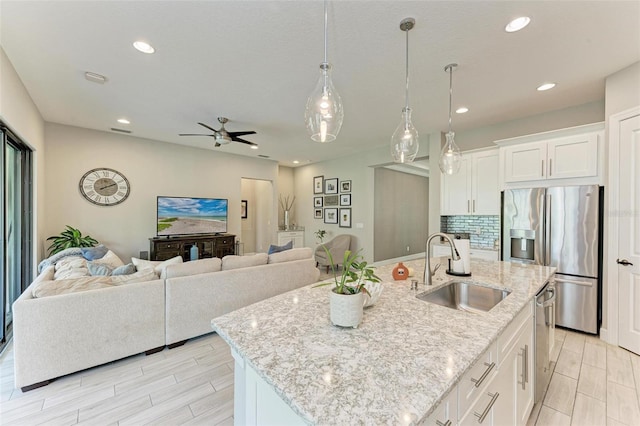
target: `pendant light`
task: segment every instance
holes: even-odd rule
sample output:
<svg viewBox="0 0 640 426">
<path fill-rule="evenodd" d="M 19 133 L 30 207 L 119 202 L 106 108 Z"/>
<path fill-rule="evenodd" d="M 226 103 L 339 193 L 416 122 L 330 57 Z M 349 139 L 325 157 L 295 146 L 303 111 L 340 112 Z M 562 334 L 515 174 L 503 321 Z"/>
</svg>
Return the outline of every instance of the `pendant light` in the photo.
<svg viewBox="0 0 640 426">
<path fill-rule="evenodd" d="M 324 1 L 324 60 L 320 65 L 320 76 L 315 88 L 308 98 L 305 110 L 305 123 L 307 131 L 312 140 L 323 143 L 334 141 L 340 131 L 344 115 L 343 107 L 341 99 L 334 87 L 331 78 L 331 65 L 327 59 L 327 1 Z"/>
<path fill-rule="evenodd" d="M 406 33 L 406 68 L 405 91 L 405 106 L 402 111 L 401 121 L 392 136 L 391 141 L 391 152 L 394 162 L 401 163 L 408 163 L 413 162 L 418 152 L 419 146 L 418 133 L 411 121 L 411 110 L 409 107 L 409 55 L 408 32 L 415 26 L 415 19 L 411 18 L 406 18 L 400 22 L 400 29 Z"/>
<path fill-rule="evenodd" d="M 449 127 L 444 147 L 442 149 L 439 161 L 439 167 L 442 173 L 449 175 L 455 174 L 459 171 L 461 164 L 461 154 L 459 149 L 454 140 L 454 133 L 451 129 L 452 115 L 452 72 L 458 65 L 454 63 L 446 66 L 444 70 L 450 74 L 449 95 Z"/>
</svg>

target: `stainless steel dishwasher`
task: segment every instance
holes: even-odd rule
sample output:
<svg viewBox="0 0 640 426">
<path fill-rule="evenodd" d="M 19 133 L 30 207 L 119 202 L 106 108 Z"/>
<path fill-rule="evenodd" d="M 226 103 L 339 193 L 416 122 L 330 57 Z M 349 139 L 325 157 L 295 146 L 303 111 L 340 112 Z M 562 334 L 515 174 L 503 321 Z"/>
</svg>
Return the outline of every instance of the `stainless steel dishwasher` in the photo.
<svg viewBox="0 0 640 426">
<path fill-rule="evenodd" d="M 535 403 L 539 402 L 544 394 L 551 378 L 550 353 L 551 343 L 551 331 L 555 326 L 555 308 L 556 292 L 553 279 L 551 279 L 536 296 L 535 305 L 535 344 L 536 358 Z"/>
</svg>

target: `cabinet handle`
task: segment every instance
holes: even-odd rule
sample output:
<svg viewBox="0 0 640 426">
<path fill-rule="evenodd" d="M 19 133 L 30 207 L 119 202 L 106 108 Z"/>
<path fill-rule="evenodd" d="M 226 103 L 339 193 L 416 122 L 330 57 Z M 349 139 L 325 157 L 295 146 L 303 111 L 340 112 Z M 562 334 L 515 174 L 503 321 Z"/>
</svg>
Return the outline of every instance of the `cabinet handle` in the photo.
<svg viewBox="0 0 640 426">
<path fill-rule="evenodd" d="M 474 214 L 476 210 L 475 205 L 476 203 L 475 198 L 472 202 L 472 211 Z"/>
<path fill-rule="evenodd" d="M 489 364 L 485 362 L 484 365 L 488 367 L 479 379 L 472 378 L 470 379 L 475 385 L 475 387 L 479 387 L 493 369 L 495 367 L 495 363 L 493 361 Z"/>
<path fill-rule="evenodd" d="M 525 345 L 524 348 L 521 348 L 521 352 L 520 356 L 522 357 L 522 375 L 521 373 L 522 380 L 521 384 L 522 386 L 522 390 L 526 390 L 526 383 L 528 383 L 528 345 Z"/>
<path fill-rule="evenodd" d="M 469 214 L 471 212 L 470 207 L 470 200 L 467 200 L 467 210 Z"/>
<path fill-rule="evenodd" d="M 478 413 L 474 411 L 474 415 L 479 418 L 478 419 L 478 423 L 482 423 L 490 411 L 492 407 L 495 403 L 499 396 L 498 392 L 494 393 L 496 394 L 487 393 L 487 395 L 491 397 L 491 399 L 489 403 L 485 409 L 482 414 Z"/>
<path fill-rule="evenodd" d="M 446 420 L 443 424 L 441 421 L 437 420 L 436 421 L 436 425 L 439 426 L 451 426 L 452 424 L 453 423 L 449 420 Z"/>
<path fill-rule="evenodd" d="M 544 160 L 542 160 L 541 163 L 541 177 L 544 177 Z"/>
<path fill-rule="evenodd" d="M 549 176 L 552 176 L 552 160 L 550 157 L 549 162 Z"/>
</svg>

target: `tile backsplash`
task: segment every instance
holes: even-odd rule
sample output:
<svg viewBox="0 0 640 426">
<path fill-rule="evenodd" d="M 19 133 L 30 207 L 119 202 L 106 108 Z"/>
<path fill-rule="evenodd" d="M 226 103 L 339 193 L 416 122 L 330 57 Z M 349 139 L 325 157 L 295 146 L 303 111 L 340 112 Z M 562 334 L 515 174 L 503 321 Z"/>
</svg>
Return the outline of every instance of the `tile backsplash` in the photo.
<svg viewBox="0 0 640 426">
<path fill-rule="evenodd" d="M 464 215 L 460 216 L 441 216 L 441 231 L 447 233 L 459 233 L 464 232 L 470 234 L 470 245 L 473 247 L 483 249 L 481 248 L 493 249 L 498 247 L 493 245 L 500 237 L 500 223 L 499 216 L 469 216 Z"/>
</svg>

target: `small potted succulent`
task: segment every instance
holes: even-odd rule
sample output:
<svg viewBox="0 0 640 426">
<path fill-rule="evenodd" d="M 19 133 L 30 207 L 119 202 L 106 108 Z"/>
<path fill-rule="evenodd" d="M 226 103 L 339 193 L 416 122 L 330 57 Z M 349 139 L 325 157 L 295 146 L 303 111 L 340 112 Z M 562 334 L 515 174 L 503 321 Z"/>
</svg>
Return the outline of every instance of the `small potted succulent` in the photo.
<svg viewBox="0 0 640 426">
<path fill-rule="evenodd" d="M 325 248 L 329 258 L 334 276 L 333 282 L 328 282 L 319 284 L 315 287 L 332 285 L 334 286 L 330 294 L 330 319 L 333 324 L 339 326 L 357 328 L 362 319 L 364 306 L 370 299 L 371 295 L 367 286 L 380 283 L 380 278 L 375 275 L 374 268 L 368 264 L 358 252 L 354 253 L 348 250 L 345 252 L 342 265 L 342 272 L 340 275 L 336 274 L 334 262 L 330 252 Z"/>
</svg>

